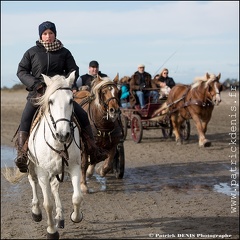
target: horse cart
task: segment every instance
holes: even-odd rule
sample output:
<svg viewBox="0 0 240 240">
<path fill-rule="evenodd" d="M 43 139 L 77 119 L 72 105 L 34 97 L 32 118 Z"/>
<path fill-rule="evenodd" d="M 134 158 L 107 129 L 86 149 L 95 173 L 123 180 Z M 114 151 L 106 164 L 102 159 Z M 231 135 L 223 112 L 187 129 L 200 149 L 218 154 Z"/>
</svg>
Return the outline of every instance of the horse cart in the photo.
<svg viewBox="0 0 240 240">
<path fill-rule="evenodd" d="M 154 113 L 163 106 L 163 103 L 167 100 L 166 99 L 159 99 L 158 103 L 154 103 L 148 102 L 143 109 L 125 108 L 121 108 L 121 116 L 124 132 L 124 140 L 126 139 L 128 127 L 131 129 L 131 136 L 133 141 L 137 143 L 141 142 L 143 135 L 143 129 L 161 129 L 163 137 L 167 139 L 172 137 L 173 133 L 173 127 L 170 118 L 170 114 L 161 113 L 160 115 Z M 181 135 L 184 140 L 188 140 L 190 135 L 190 122 L 191 121 L 187 120 L 182 123 L 181 128 Z"/>
</svg>

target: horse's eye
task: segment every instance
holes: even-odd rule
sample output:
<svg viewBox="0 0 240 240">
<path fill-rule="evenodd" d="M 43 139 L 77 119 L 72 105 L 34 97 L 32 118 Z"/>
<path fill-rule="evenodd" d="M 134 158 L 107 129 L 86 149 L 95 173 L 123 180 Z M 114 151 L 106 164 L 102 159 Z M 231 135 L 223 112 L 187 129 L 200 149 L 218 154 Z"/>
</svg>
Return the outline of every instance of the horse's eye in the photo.
<svg viewBox="0 0 240 240">
<path fill-rule="evenodd" d="M 49 98 L 48 104 L 51 105 L 53 104 L 53 101 L 50 99 Z"/>
</svg>

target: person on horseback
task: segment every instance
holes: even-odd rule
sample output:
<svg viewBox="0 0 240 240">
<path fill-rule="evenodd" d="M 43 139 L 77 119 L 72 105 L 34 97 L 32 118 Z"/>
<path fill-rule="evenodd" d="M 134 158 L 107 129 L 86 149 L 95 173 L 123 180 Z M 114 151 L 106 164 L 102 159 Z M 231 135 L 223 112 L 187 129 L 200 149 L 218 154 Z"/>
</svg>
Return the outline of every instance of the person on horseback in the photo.
<svg viewBox="0 0 240 240">
<path fill-rule="evenodd" d="M 153 103 L 157 103 L 159 96 L 159 95 L 158 91 L 154 90 L 144 90 L 144 88 L 156 88 L 155 84 L 152 82 L 152 78 L 150 74 L 147 72 L 145 72 L 145 65 L 141 64 L 139 65 L 138 66 L 138 71 L 135 72 L 132 76 L 130 82 L 130 103 L 132 107 L 135 107 L 139 101 L 139 103 L 141 108 L 144 108 L 145 104 L 145 98 L 148 97 L 152 97 L 153 99 Z"/>
<path fill-rule="evenodd" d="M 92 81 L 97 77 L 98 74 L 101 77 L 109 77 L 106 74 L 102 73 L 99 70 L 99 63 L 96 61 L 94 60 L 89 63 L 89 72 L 85 74 L 78 78 L 77 83 L 76 83 L 79 90 L 86 90 L 90 91 L 91 89 L 91 85 Z"/>
<path fill-rule="evenodd" d="M 16 142 L 17 152 L 17 157 L 15 161 L 16 166 L 19 168 L 20 172 L 28 172 L 28 168 L 27 147 L 26 147 L 32 121 L 37 108 L 34 104 L 34 99 L 43 95 L 46 89 L 46 85 L 41 74 L 44 74 L 51 77 L 58 74 L 68 76 L 71 72 L 75 70 L 75 80 L 72 89 L 74 93 L 77 90 L 76 81 L 79 75 L 79 69 L 70 51 L 64 47 L 60 40 L 56 38 L 57 33 L 55 24 L 49 21 L 39 24 L 39 40 L 36 41 L 36 45 L 27 50 L 23 56 L 18 66 L 17 75 L 21 82 L 26 86 L 26 90 L 30 92 L 27 97 L 27 102 L 23 111 L 20 124 L 18 131 L 18 137 Z M 87 152 L 90 157 L 91 164 L 93 164 L 104 160 L 107 156 L 104 150 L 96 146 L 87 113 L 82 109 L 80 105 L 73 101 L 74 107 L 74 111 L 77 116 L 79 124 L 81 127 L 81 135 Z"/>
</svg>

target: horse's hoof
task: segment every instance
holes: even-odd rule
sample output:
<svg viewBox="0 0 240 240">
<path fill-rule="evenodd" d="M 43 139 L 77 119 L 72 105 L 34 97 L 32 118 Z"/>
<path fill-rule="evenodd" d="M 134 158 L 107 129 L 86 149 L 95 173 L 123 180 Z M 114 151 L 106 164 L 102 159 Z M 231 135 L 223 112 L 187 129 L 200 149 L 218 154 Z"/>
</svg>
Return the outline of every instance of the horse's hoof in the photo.
<svg viewBox="0 0 240 240">
<path fill-rule="evenodd" d="M 47 233 L 47 239 L 59 239 L 59 235 L 58 231 L 52 234 L 50 233 Z"/>
<path fill-rule="evenodd" d="M 206 147 L 210 147 L 211 146 L 211 142 L 210 141 L 206 141 L 208 142 L 205 142 L 203 146 Z"/>
<path fill-rule="evenodd" d="M 83 194 L 88 194 L 89 192 L 88 188 L 85 184 L 81 184 L 80 187 Z"/>
<path fill-rule="evenodd" d="M 182 145 L 184 143 L 180 140 L 177 140 L 176 143 L 176 145 Z"/>
<path fill-rule="evenodd" d="M 65 225 L 64 224 L 64 220 L 62 220 L 56 219 L 56 226 L 59 228 L 63 229 Z"/>
<path fill-rule="evenodd" d="M 83 213 L 82 212 L 80 213 L 81 215 L 79 220 L 78 221 L 74 221 L 72 218 L 72 216 L 74 212 L 72 212 L 70 216 L 71 221 L 75 223 L 78 223 L 82 221 L 83 217 Z"/>
<path fill-rule="evenodd" d="M 37 215 L 38 214 L 34 214 L 32 211 L 32 217 L 35 222 L 40 222 L 42 219 L 42 214 L 41 213 Z"/>
</svg>

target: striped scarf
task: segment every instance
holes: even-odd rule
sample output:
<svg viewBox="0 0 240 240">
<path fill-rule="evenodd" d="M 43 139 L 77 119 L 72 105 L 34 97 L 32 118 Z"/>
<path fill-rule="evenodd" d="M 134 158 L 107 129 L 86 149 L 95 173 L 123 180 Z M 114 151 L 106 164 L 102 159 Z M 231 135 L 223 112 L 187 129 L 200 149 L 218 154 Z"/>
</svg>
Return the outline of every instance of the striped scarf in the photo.
<svg viewBox="0 0 240 240">
<path fill-rule="evenodd" d="M 63 45 L 60 40 L 56 39 L 55 40 L 53 43 L 47 43 L 43 41 L 40 39 L 39 42 L 44 46 L 47 51 L 55 51 L 60 50 L 63 46 Z"/>
</svg>

